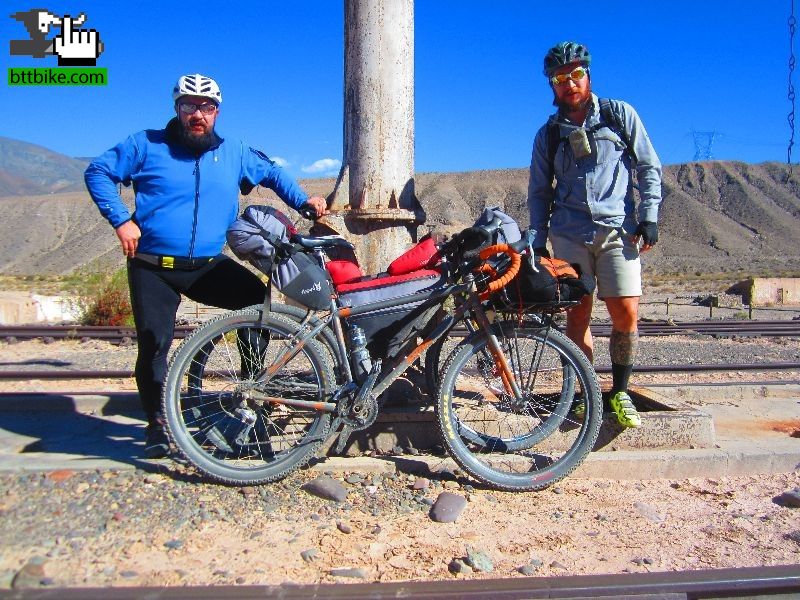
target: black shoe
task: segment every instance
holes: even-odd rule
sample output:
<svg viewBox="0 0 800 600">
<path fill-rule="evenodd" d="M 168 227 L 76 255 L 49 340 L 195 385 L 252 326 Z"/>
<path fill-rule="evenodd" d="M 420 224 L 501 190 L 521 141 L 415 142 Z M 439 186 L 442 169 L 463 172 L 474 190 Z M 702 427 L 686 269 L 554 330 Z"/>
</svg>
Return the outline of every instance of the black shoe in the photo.
<svg viewBox="0 0 800 600">
<path fill-rule="evenodd" d="M 164 428 L 163 423 L 155 422 L 148 425 L 145 431 L 145 445 L 144 454 L 147 459 L 159 459 L 164 458 L 168 455 L 169 449 L 169 439 Z"/>
</svg>

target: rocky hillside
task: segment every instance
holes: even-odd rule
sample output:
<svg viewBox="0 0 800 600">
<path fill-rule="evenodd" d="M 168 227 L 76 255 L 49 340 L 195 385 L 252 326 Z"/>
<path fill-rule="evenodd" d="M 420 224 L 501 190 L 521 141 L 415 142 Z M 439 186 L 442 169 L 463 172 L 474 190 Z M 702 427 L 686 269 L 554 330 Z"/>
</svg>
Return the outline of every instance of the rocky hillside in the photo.
<svg viewBox="0 0 800 600">
<path fill-rule="evenodd" d="M 800 272 L 800 172 L 796 169 L 790 178 L 786 165 L 776 163 L 752 164 L 711 161 L 666 167 L 664 178 L 664 203 L 661 211 L 659 244 L 645 258 L 647 272 L 652 274 L 713 273 L 741 271 L 761 275 Z M 85 192 L 0 197 L 0 274 L 30 275 L 67 273 L 81 267 L 102 268 L 123 264 L 114 233 L 103 220 Z M 427 223 L 420 230 L 451 231 L 466 225 L 486 206 L 501 206 L 525 226 L 528 220 L 525 204 L 528 174 L 526 169 L 501 170 L 459 173 L 419 174 L 416 179 L 416 192 L 427 215 Z M 332 190 L 334 182 L 329 178 L 301 182 L 309 192 L 324 195 Z M 242 200 L 242 204 L 273 202 L 271 192 L 258 189 Z M 126 199 L 131 200 L 129 189 L 123 191 Z"/>
<path fill-rule="evenodd" d="M 89 160 L 73 158 L 54 152 L 40 146 L 0 136 L 0 197 L 17 196 L 26 196 L 75 191 L 83 191 L 83 172 Z"/>
</svg>

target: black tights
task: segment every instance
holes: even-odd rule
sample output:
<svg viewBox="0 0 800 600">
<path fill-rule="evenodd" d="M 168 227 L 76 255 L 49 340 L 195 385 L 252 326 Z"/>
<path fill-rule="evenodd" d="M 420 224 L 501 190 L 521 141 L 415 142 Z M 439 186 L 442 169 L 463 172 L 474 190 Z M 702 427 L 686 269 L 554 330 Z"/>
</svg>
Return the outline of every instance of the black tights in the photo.
<svg viewBox="0 0 800 600">
<path fill-rule="evenodd" d="M 166 377 L 168 352 L 174 337 L 175 318 L 182 294 L 195 301 L 208 305 L 233 310 L 264 302 L 265 286 L 257 276 L 240 264 L 224 256 L 220 255 L 207 265 L 197 270 L 182 270 L 164 269 L 136 259 L 128 259 L 128 278 L 138 342 L 138 353 L 135 370 L 135 377 L 142 406 L 149 422 L 153 422 L 160 409 L 162 388 Z"/>
</svg>

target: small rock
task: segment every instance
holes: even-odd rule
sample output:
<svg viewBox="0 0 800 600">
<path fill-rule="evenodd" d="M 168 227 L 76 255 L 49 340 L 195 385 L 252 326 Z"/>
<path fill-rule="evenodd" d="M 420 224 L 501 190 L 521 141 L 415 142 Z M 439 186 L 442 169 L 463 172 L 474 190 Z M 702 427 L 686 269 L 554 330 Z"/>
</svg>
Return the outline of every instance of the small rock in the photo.
<svg viewBox="0 0 800 600">
<path fill-rule="evenodd" d="M 39 557 L 32 557 L 14 576 L 11 585 L 12 589 L 17 589 L 39 587 L 42 585 L 42 580 L 46 577 L 45 572 L 46 559 Z"/>
<path fill-rule="evenodd" d="M 120 576 L 124 578 L 133 578 L 138 576 L 138 572 L 130 570 L 120 571 Z"/>
<path fill-rule="evenodd" d="M 352 532 L 352 528 L 349 524 L 339 521 L 336 525 L 338 530 L 343 533 L 345 534 L 349 534 Z"/>
<path fill-rule="evenodd" d="M 452 481 L 448 480 L 449 481 L 444 481 L 442 485 L 446 489 L 458 489 L 460 488 L 460 484 L 456 481 Z"/>
<path fill-rule="evenodd" d="M 413 490 L 425 490 L 429 488 L 430 484 L 430 480 L 424 477 L 416 478 L 412 486 Z"/>
<path fill-rule="evenodd" d="M 556 494 L 560 495 L 564 493 L 563 489 L 559 487 L 554 487 L 552 490 L 553 493 Z"/>
<path fill-rule="evenodd" d="M 482 551 L 468 548 L 466 563 L 475 570 L 481 572 L 489 572 L 493 571 L 493 563 L 489 556 Z"/>
<path fill-rule="evenodd" d="M 638 512 L 648 520 L 654 523 L 662 523 L 665 519 L 664 515 L 660 513 L 653 507 L 645 503 L 640 502 L 636 502 L 634 505 Z"/>
<path fill-rule="evenodd" d="M 344 577 L 365 579 L 367 578 L 367 574 L 365 570 L 361 568 L 334 568 L 329 571 L 330 575 L 337 577 Z"/>
<path fill-rule="evenodd" d="M 61 482 L 65 481 L 69 479 L 75 475 L 75 471 L 67 469 L 63 469 L 59 470 L 53 471 L 47 474 L 47 478 L 52 481 L 57 482 Z"/>
<path fill-rule="evenodd" d="M 362 476 L 358 474 L 352 474 L 345 478 L 345 482 L 352 485 L 356 485 L 361 484 L 364 480 L 363 476 Z"/>
<path fill-rule="evenodd" d="M 421 452 L 417 449 L 413 447 L 409 447 L 407 450 L 407 453 L 412 456 L 418 456 L 420 453 Z"/>
<path fill-rule="evenodd" d="M 516 568 L 520 574 L 528 576 L 532 576 L 536 574 L 537 570 L 532 564 L 527 564 Z"/>
<path fill-rule="evenodd" d="M 181 540 L 177 539 L 173 539 L 164 543 L 164 546 L 170 549 L 176 550 L 181 548 L 184 546 L 184 542 Z"/>
<path fill-rule="evenodd" d="M 568 568 L 558 561 L 552 561 L 549 566 L 554 569 L 567 570 L 567 569 Z"/>
<path fill-rule="evenodd" d="M 430 517 L 437 522 L 455 522 L 463 511 L 467 504 L 466 500 L 463 496 L 449 492 L 441 492 L 430 510 Z"/>
<path fill-rule="evenodd" d="M 238 577 L 237 577 L 235 581 L 236 584 L 243 584 L 246 582 L 246 578 L 242 576 Z"/>
<path fill-rule="evenodd" d="M 395 455 L 402 455 L 404 454 L 404 450 L 401 446 L 397 445 L 393 446 L 391 452 Z"/>
<path fill-rule="evenodd" d="M 319 552 L 316 548 L 312 548 L 303 551 L 300 553 L 302 558 L 304 562 L 309 563 L 315 562 L 319 557 Z"/>
<path fill-rule="evenodd" d="M 788 507 L 793 508 L 800 508 L 800 488 L 795 488 L 785 492 L 781 495 L 782 502 Z"/>
<path fill-rule="evenodd" d="M 381 533 L 382 529 L 380 526 L 381 525 L 377 525 L 371 530 L 371 534 L 373 535 L 377 535 Z"/>
<path fill-rule="evenodd" d="M 347 496 L 347 488 L 340 482 L 324 475 L 318 477 L 302 486 L 301 489 L 312 495 L 328 500 L 339 502 L 343 502 Z"/>
<path fill-rule="evenodd" d="M 449 572 L 456 574 L 468 574 L 473 572 L 473 569 L 469 566 L 461 559 L 454 559 L 449 563 L 448 568 Z"/>
</svg>

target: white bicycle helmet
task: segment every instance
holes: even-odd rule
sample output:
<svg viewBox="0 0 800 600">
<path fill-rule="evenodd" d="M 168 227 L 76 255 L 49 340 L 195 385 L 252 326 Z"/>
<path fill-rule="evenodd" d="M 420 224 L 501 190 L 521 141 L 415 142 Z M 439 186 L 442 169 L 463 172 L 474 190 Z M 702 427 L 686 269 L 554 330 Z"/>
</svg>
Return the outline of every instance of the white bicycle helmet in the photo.
<svg viewBox="0 0 800 600">
<path fill-rule="evenodd" d="M 174 87 L 172 96 L 174 101 L 183 96 L 189 95 L 209 98 L 220 105 L 222 101 L 222 95 L 218 84 L 212 79 L 199 73 L 181 76 Z"/>
</svg>

